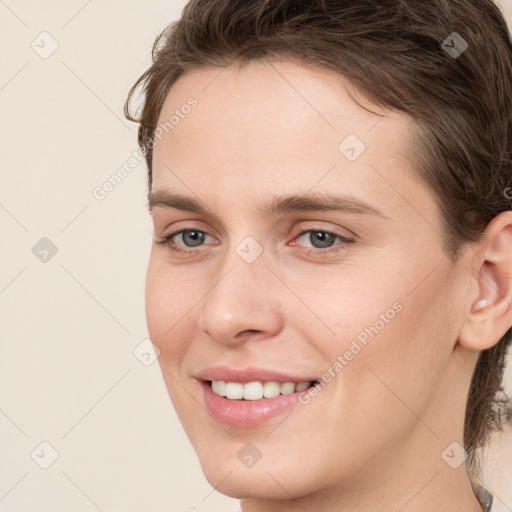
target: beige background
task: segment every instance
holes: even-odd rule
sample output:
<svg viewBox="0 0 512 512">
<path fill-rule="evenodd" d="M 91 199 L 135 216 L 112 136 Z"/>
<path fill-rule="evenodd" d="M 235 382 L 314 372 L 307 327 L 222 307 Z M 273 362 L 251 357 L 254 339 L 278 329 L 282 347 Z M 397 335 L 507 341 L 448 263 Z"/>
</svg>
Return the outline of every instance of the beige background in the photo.
<svg viewBox="0 0 512 512">
<path fill-rule="evenodd" d="M 145 209 L 146 177 L 143 161 L 131 169 L 129 159 L 137 153 L 136 127 L 123 119 L 122 105 L 130 86 L 150 62 L 149 52 L 156 34 L 181 12 L 184 1 L 116 2 L 75 0 L 71 1 L 0 0 L 0 100 L 1 124 L 0 263 L 0 512 L 62 511 L 87 512 L 177 511 L 226 512 L 237 510 L 239 502 L 220 495 L 206 482 L 194 453 L 171 406 L 157 363 L 146 366 L 145 346 L 135 349 L 147 336 L 144 303 L 144 283 L 151 238 L 151 221 Z M 497 495 L 494 512 L 512 510 L 512 432 L 508 432 L 495 441 L 486 469 L 486 483 Z M 93 191 L 125 164 L 131 171 L 102 201 L 93 197 Z M 511 0 L 502 0 L 508 19 L 512 20 Z M 511 374 L 507 385 L 512 389 Z"/>
</svg>

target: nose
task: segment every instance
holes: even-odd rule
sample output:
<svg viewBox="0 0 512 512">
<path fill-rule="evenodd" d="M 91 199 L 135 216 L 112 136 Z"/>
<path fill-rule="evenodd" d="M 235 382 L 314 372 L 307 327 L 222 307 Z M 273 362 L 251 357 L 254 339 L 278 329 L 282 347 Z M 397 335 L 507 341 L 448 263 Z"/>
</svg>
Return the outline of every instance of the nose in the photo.
<svg viewBox="0 0 512 512">
<path fill-rule="evenodd" d="M 228 345 L 235 345 L 249 339 L 262 339 L 276 335 L 282 329 L 283 321 L 281 295 L 283 286 L 268 268 L 263 254 L 250 264 L 245 261 L 232 249 L 230 256 L 225 258 L 223 263 L 215 274 L 203 303 L 203 308 L 199 317 L 199 327 L 204 333 L 217 342 Z"/>
</svg>

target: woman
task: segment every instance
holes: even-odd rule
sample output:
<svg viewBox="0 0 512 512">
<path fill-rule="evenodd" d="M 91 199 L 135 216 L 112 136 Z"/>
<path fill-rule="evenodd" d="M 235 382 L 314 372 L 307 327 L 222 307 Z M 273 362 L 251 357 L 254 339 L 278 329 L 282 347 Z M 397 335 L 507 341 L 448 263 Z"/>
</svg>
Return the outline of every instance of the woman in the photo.
<svg viewBox="0 0 512 512">
<path fill-rule="evenodd" d="M 490 511 L 492 497 L 478 479 L 481 469 L 477 455 L 492 430 L 499 430 L 507 401 L 500 388 L 505 358 L 512 337 L 512 44 L 499 9 L 490 0 L 285 1 L 193 0 L 155 42 L 152 65 L 132 88 L 124 109 L 129 119 L 140 122 L 139 141 L 148 165 L 148 204 L 156 232 L 146 280 L 146 312 L 150 337 L 160 351 L 159 359 L 168 392 L 210 484 L 222 493 L 240 499 L 243 512 L 278 511 Z M 132 112 L 129 102 L 141 87 L 145 97 L 142 112 Z"/>
</svg>

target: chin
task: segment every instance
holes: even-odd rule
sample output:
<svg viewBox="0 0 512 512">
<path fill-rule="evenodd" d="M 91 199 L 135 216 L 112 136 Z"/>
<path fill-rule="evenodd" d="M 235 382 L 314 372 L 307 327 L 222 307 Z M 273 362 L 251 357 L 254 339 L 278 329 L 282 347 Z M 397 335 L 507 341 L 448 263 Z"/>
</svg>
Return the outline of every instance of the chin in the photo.
<svg viewBox="0 0 512 512">
<path fill-rule="evenodd" d="M 290 485 L 279 476 L 275 476 L 275 480 L 264 470 L 234 470 L 222 471 L 217 468 L 210 471 L 202 469 L 206 478 L 212 487 L 221 493 L 229 497 L 237 499 L 244 499 L 251 498 L 275 500 L 285 499 L 289 499 L 290 494 L 297 498 L 297 491 L 289 486 Z"/>
<path fill-rule="evenodd" d="M 227 458 L 225 450 L 222 455 L 215 456 L 211 453 L 199 458 L 202 470 L 207 480 L 213 488 L 227 496 L 238 499 L 253 498 L 275 500 L 289 499 L 291 494 L 295 498 L 314 491 L 314 482 L 310 480 L 307 475 L 296 474 L 292 469 L 298 466 L 291 461 L 285 461 L 284 465 L 269 459 L 264 463 L 263 457 L 252 467 L 247 467 L 236 457 Z M 282 453 L 278 456 L 282 460 Z"/>
</svg>

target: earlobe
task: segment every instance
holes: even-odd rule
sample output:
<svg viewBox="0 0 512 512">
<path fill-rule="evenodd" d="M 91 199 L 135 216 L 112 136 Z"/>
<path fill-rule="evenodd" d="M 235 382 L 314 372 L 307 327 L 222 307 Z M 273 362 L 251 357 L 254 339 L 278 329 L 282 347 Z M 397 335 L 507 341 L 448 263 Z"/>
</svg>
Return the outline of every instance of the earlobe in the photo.
<svg viewBox="0 0 512 512">
<path fill-rule="evenodd" d="M 478 351 L 485 350 L 497 344 L 502 337 L 512 327 L 512 211 L 506 211 L 494 218 L 487 227 L 485 236 L 479 248 L 473 268 L 479 292 L 476 300 L 474 299 L 460 333 L 458 343 L 467 348 Z"/>
</svg>

